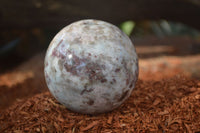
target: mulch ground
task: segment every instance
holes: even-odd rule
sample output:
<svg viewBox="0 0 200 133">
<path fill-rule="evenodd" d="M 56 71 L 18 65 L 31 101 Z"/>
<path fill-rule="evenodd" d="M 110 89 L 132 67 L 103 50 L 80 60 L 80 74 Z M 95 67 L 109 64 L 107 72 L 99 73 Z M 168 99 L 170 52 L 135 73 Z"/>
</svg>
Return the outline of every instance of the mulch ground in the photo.
<svg viewBox="0 0 200 133">
<path fill-rule="evenodd" d="M 190 133 L 195 132 L 200 132 L 200 56 L 199 54 L 180 56 L 163 56 L 162 53 L 167 48 L 163 47 L 156 47 L 155 51 L 149 50 L 149 47 L 141 47 L 138 48 L 139 56 L 144 56 L 144 58 L 140 58 L 139 67 L 140 65 L 139 79 L 136 86 L 131 95 L 120 107 L 111 112 L 97 115 L 86 115 L 72 112 L 57 102 L 49 92 L 44 81 L 43 66 L 43 62 L 44 54 L 40 54 L 34 57 L 25 63 L 22 64 L 13 70 L 0 74 L 0 132 L 12 132 L 16 133 L 27 132 L 40 132 L 44 133 L 49 132 L 65 132 L 70 133 L 89 132 L 94 133 L 98 132 L 109 133 L 115 133 L 148 132 L 160 132 L 164 133 L 171 132 L 186 132 Z M 167 52 L 173 53 L 174 48 Z M 148 58 L 148 53 L 153 56 Z M 177 50 L 174 51 L 177 55 Z M 181 49 L 182 54 L 185 54 Z M 187 41 L 182 41 L 183 43 Z"/>
<path fill-rule="evenodd" d="M 25 101 L 24 100 L 20 100 L 6 110 L 1 113 L 0 120 L 0 132 L 72 132 L 76 133 L 77 132 L 117 132 L 115 133 L 124 132 L 148 132 L 152 131 L 159 132 L 181 132 L 185 131 L 190 132 L 200 132 L 200 81 L 196 80 L 192 80 L 179 75 L 172 78 L 159 81 L 143 81 L 139 80 L 136 87 L 131 96 L 124 104 L 115 110 L 109 113 L 97 115 L 84 115 L 72 112 L 61 105 L 53 98 L 49 92 L 45 92 L 34 96 Z"/>
</svg>

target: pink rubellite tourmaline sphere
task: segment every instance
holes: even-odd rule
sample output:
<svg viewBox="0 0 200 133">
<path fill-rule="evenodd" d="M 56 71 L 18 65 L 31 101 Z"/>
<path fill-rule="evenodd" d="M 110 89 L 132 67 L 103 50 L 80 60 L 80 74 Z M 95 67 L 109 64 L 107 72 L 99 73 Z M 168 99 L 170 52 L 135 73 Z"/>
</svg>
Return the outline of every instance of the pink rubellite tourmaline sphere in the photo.
<svg viewBox="0 0 200 133">
<path fill-rule="evenodd" d="M 71 24 L 62 29 L 54 38 L 50 44 L 45 56 L 45 76 L 48 87 L 53 96 L 62 104 L 72 111 L 88 114 L 94 114 L 108 112 L 118 107 L 130 96 L 138 77 L 138 58 L 134 46 L 128 36 L 115 26 L 107 22 L 96 20 L 82 20 Z"/>
</svg>

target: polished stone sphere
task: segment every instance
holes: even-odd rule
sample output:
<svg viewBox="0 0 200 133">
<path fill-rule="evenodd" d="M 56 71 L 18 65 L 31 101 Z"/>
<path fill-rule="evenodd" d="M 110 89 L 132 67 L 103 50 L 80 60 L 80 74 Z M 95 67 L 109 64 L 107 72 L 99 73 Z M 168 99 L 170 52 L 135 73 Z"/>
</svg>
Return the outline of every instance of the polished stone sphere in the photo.
<svg viewBox="0 0 200 133">
<path fill-rule="evenodd" d="M 130 96 L 138 77 L 138 58 L 134 46 L 128 36 L 115 26 L 107 22 L 96 20 L 80 20 L 82 21 L 75 22 L 62 29 L 53 39 L 50 44 L 46 53 L 45 62 L 45 76 L 46 82 L 51 93 L 58 101 L 72 111 L 88 114 L 94 114 L 108 112 L 118 107 Z"/>
</svg>

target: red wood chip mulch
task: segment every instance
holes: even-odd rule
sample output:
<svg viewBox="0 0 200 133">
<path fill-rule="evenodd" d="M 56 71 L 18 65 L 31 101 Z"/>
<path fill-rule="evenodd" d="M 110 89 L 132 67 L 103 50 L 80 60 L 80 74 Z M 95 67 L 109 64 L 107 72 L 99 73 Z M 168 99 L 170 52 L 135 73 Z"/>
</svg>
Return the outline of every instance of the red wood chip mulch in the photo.
<svg viewBox="0 0 200 133">
<path fill-rule="evenodd" d="M 174 77 L 157 81 L 143 81 L 139 80 L 131 96 L 123 105 L 111 112 L 105 114 L 95 115 L 85 115 L 72 112 L 61 105 L 53 98 L 49 92 L 38 94 L 26 100 L 17 100 L 12 106 L 5 110 L 0 112 L 0 132 L 12 132 L 16 133 L 25 132 L 65 132 L 70 133 L 87 132 L 96 133 L 100 132 L 107 133 L 120 133 L 124 132 L 128 133 L 135 132 L 160 132 L 164 133 L 169 132 L 200 132 L 200 80 L 195 80 L 181 76 L 174 76 Z"/>
</svg>

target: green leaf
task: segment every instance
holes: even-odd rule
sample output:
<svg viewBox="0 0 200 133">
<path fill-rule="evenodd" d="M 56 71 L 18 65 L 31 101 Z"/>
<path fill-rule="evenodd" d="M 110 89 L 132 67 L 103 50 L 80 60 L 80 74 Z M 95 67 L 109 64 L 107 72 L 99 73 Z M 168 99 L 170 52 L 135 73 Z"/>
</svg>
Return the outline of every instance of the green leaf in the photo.
<svg viewBox="0 0 200 133">
<path fill-rule="evenodd" d="M 135 26 L 135 22 L 131 21 L 127 21 L 123 22 L 120 26 L 121 30 L 129 36 L 130 36 L 130 35 L 132 32 Z"/>
</svg>

